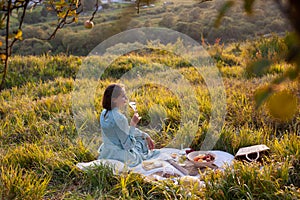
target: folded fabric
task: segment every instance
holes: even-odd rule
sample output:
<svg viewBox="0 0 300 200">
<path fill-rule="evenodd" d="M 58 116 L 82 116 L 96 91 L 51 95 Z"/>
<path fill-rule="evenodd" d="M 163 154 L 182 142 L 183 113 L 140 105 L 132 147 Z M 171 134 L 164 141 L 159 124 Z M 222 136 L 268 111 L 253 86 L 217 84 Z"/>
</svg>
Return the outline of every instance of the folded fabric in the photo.
<svg viewBox="0 0 300 200">
<path fill-rule="evenodd" d="M 147 161 L 143 161 L 142 164 L 143 169 L 148 170 L 146 171 L 151 170 L 156 168 L 160 168 L 163 167 L 163 162 L 158 160 L 151 160 Z"/>
<path fill-rule="evenodd" d="M 118 174 L 126 170 L 125 167 L 124 163 L 120 161 L 111 159 L 97 159 L 99 160 L 90 161 L 92 162 L 80 163 L 76 164 L 77 167 L 82 170 L 87 170 L 100 165 L 107 165 L 111 166 L 115 174 Z"/>
</svg>

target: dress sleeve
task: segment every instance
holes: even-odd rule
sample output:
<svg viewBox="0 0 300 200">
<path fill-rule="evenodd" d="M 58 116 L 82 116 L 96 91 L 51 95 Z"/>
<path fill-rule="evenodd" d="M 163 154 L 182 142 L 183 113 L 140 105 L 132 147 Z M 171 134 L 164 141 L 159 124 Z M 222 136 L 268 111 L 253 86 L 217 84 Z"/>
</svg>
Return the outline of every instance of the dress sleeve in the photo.
<svg viewBox="0 0 300 200">
<path fill-rule="evenodd" d="M 121 144 L 125 150 L 128 150 L 134 147 L 135 145 L 136 140 L 134 138 L 135 127 L 129 127 L 127 119 L 124 115 L 118 113 L 114 116 L 116 124 L 116 128 L 118 139 L 120 140 Z"/>
<path fill-rule="evenodd" d="M 146 133 L 137 128 L 133 127 L 134 129 L 134 136 L 137 137 L 145 137 L 146 138 L 150 136 Z"/>
</svg>

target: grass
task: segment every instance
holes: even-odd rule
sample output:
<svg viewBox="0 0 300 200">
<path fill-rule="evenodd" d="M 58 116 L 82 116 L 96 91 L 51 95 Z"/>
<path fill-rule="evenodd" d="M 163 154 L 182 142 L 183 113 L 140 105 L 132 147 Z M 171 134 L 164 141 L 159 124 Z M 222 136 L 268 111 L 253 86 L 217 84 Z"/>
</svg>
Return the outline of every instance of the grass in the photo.
<svg viewBox="0 0 300 200">
<path fill-rule="evenodd" d="M 37 176 L 34 171 L 29 172 L 19 167 L 14 167 L 11 166 L 7 167 L 1 167 L 1 184 L 0 195 L 2 199 L 41 199 L 45 195 L 47 187 L 49 183 L 50 177 L 49 175 Z"/>
<path fill-rule="evenodd" d="M 210 95 L 203 79 L 187 61 L 175 55 L 161 51 L 135 52 L 121 57 L 111 65 L 97 84 L 94 100 L 96 112 L 89 111 L 88 116 L 90 120 L 83 125 L 80 133 L 73 118 L 72 93 L 75 84 L 74 79 L 85 57 L 70 56 L 16 56 L 11 59 L 7 87 L 0 95 L 0 168 L 1 172 L 0 183 L 0 195 L 2 199 L 147 199 L 300 199 L 300 166 L 299 162 L 300 154 L 300 116 L 298 111 L 290 121 L 282 121 L 275 119 L 268 113 L 266 105 L 256 110 L 253 95 L 257 89 L 267 84 L 290 67 L 281 60 L 270 70 L 259 76 L 247 76 L 247 55 L 253 54 L 250 41 L 240 45 L 234 44 L 228 46 L 216 45 L 208 50 L 216 60 L 222 76 L 226 93 L 227 113 L 220 137 L 214 148 L 234 154 L 242 147 L 258 144 L 265 144 L 271 149 L 269 157 L 262 163 L 244 163 L 238 161 L 223 171 L 207 171 L 202 177 L 207 187 L 189 187 L 182 184 L 175 185 L 171 181 L 161 182 L 150 182 L 139 174 L 129 173 L 114 175 L 110 166 L 102 165 L 87 171 L 81 171 L 74 166 L 79 162 L 87 162 L 96 159 L 96 154 L 88 149 L 84 142 L 79 136 L 89 130 L 98 130 L 99 113 L 101 112 L 101 96 L 106 86 L 112 82 L 117 82 L 124 72 L 134 70 L 135 66 L 144 65 L 145 75 L 153 76 L 151 69 L 160 70 L 165 65 L 179 72 L 190 82 L 198 107 L 192 112 L 185 110 L 178 96 L 166 86 L 147 84 L 136 89 L 129 97 L 137 102 L 139 112 L 142 117 L 141 128 L 147 130 L 157 143 L 158 148 L 166 146 L 177 134 L 190 141 L 192 149 L 199 149 L 206 135 L 211 115 Z M 299 98 L 299 84 L 287 81 L 281 87 L 291 90 Z M 187 98 L 192 94 L 189 86 L 182 85 L 181 90 L 185 90 Z M 124 84 L 129 88 L 139 84 L 124 80 Z M 195 116 L 192 120 L 181 123 L 185 116 Z M 266 41 L 259 41 L 254 45 L 267 47 Z M 196 132 L 196 138 L 190 138 L 190 132 Z M 165 76 L 167 72 L 162 70 L 160 76 Z M 95 147 L 100 145 L 96 142 Z M 272 52 L 267 55 L 271 57 Z"/>
</svg>

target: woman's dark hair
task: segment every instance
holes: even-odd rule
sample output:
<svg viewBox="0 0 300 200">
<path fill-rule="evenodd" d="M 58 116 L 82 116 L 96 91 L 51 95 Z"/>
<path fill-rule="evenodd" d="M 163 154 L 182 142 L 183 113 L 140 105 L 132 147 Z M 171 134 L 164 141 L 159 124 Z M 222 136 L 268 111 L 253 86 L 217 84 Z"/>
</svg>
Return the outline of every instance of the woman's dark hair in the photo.
<svg viewBox="0 0 300 200">
<path fill-rule="evenodd" d="M 108 112 L 108 110 L 112 110 L 115 106 L 113 102 L 112 103 L 112 98 L 116 98 L 120 96 L 122 94 L 123 90 L 124 87 L 122 85 L 118 84 L 111 84 L 105 89 L 102 101 L 102 105 Z"/>
</svg>

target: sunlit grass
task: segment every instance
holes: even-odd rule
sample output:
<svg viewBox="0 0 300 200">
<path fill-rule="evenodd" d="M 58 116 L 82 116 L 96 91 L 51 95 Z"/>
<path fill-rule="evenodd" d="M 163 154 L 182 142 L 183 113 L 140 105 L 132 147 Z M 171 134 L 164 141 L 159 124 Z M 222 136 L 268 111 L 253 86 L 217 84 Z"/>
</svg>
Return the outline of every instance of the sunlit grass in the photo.
<svg viewBox="0 0 300 200">
<path fill-rule="evenodd" d="M 51 177 L 45 174 L 39 176 L 33 171 L 27 171 L 19 167 L 15 167 L 10 166 L 6 167 L 0 167 L 1 174 L 0 179 L 0 195 L 1 199 L 22 199 L 26 200 L 33 199 L 41 199 L 46 194 L 47 188 L 49 182 Z"/>
<path fill-rule="evenodd" d="M 269 158 L 263 163 L 247 163 L 237 162 L 223 172 L 207 172 L 202 178 L 207 186 L 200 189 L 174 184 L 170 181 L 164 182 L 150 182 L 142 176 L 134 173 L 115 175 L 109 166 L 99 166 L 84 172 L 76 168 L 75 163 L 93 161 L 97 155 L 88 148 L 78 136 L 93 130 L 100 138 L 99 115 L 102 109 L 101 98 L 105 88 L 112 82 L 122 82 L 129 89 L 142 82 L 133 82 L 129 79 L 121 81 L 117 79 L 126 71 L 141 67 L 150 80 L 157 76 L 151 69 L 161 70 L 159 76 L 166 77 L 169 71 L 162 71 L 166 66 L 171 70 L 176 70 L 191 85 L 182 85 L 180 89 L 184 91 L 185 97 L 179 96 L 170 89 L 171 85 L 143 84 L 128 95 L 129 99 L 136 102 L 141 117 L 140 128 L 148 132 L 155 140 L 158 148 L 166 146 L 177 134 L 184 140 L 191 140 L 191 147 L 197 150 L 201 147 L 207 131 L 211 115 L 211 98 L 205 82 L 198 72 L 186 60 L 172 54 L 158 51 L 148 55 L 143 52 L 136 52 L 123 56 L 112 64 L 100 81 L 81 80 L 80 84 L 95 84 L 96 89 L 93 101 L 95 110 L 91 109 L 86 110 L 81 127 L 77 127 L 73 117 L 74 111 L 72 107 L 72 93 L 75 83 L 74 79 L 83 58 L 62 56 L 50 57 L 13 57 L 7 88 L 0 93 L 0 166 L 1 171 L 0 194 L 1 199 L 43 199 L 115 199 L 248 199 L 298 199 L 300 182 L 299 152 L 300 146 L 300 135 L 299 111 L 289 122 L 283 122 L 273 119 L 266 111 L 264 105 L 256 111 L 253 95 L 256 89 L 266 84 L 289 67 L 284 64 L 275 65 L 267 74 L 260 77 L 245 77 L 245 65 L 219 66 L 226 92 L 227 112 L 220 136 L 214 148 L 234 154 L 242 147 L 258 144 L 266 144 L 270 149 Z M 184 109 L 181 100 L 194 94 L 197 105 L 194 111 Z M 299 86 L 294 83 L 287 83 L 281 86 L 288 88 L 299 97 Z M 227 60 L 236 58 L 241 63 L 240 55 L 225 56 Z M 123 111 L 129 117 L 133 112 L 128 108 Z M 94 147 L 99 147 L 101 139 L 95 141 Z M 196 138 L 190 138 L 191 131 L 196 133 Z M 79 102 L 78 106 L 84 106 L 84 102 Z M 96 67 L 100 64 L 92 61 Z M 183 121 L 186 117 L 192 120 Z M 17 76 L 19 71 L 22 77 Z M 225 54 L 231 53 L 224 50 Z"/>
</svg>

